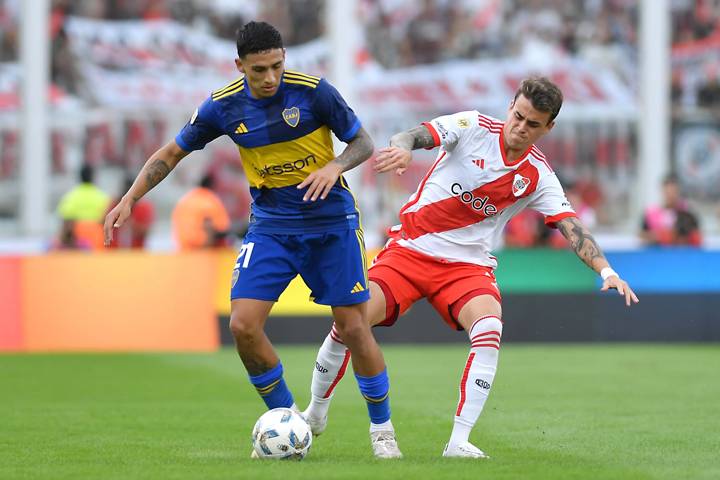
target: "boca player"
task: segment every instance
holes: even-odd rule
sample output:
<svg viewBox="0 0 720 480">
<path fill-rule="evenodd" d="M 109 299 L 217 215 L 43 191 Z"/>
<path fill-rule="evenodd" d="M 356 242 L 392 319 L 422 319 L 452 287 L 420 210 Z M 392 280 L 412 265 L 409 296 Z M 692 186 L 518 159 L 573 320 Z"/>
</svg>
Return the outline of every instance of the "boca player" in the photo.
<svg viewBox="0 0 720 480">
<path fill-rule="evenodd" d="M 391 326 L 417 300 L 425 297 L 449 326 L 469 333 L 470 349 L 461 377 L 452 433 L 443 453 L 445 457 L 488 458 L 484 452 L 469 442 L 469 435 L 481 412 L 491 390 L 496 371 L 503 328 L 500 292 L 494 274 L 497 262 L 491 251 L 498 245 L 506 222 L 526 207 L 544 214 L 546 225 L 559 229 L 580 259 L 603 278 L 602 290 L 615 289 L 629 306 L 638 299 L 627 283 L 612 269 L 593 236 L 577 217 L 566 197 L 559 181 L 542 152 L 533 144 L 552 129 L 563 99 L 560 89 L 546 78 L 534 77 L 523 80 L 510 105 L 505 123 L 473 110 L 440 117 L 392 137 L 388 148 L 381 149 L 376 161 L 375 171 L 404 173 L 415 149 L 440 147 L 437 158 L 399 214 L 400 224 L 390 230 L 390 239 L 369 270 L 371 297 L 368 307 L 368 319 L 372 325 Z M 316 365 L 324 367 L 314 369 L 311 388 L 312 400 L 305 414 L 316 435 L 324 430 L 333 390 L 343 375 L 349 357 L 341 331 L 334 326 L 318 353 Z"/>
<path fill-rule="evenodd" d="M 107 215 L 104 228 L 106 246 L 111 242 L 113 230 L 128 220 L 133 204 L 167 176 L 183 157 L 225 134 L 237 144 L 252 196 L 250 224 L 233 271 L 230 327 L 238 352 L 253 385 L 269 409 L 284 407 L 297 409 L 292 395 L 283 378 L 283 366 L 264 330 L 264 324 L 275 302 L 293 279 L 299 274 L 308 286 L 315 303 L 331 306 L 336 328 L 351 352 L 358 385 L 369 411 L 371 445 L 377 458 L 401 458 L 390 417 L 389 382 L 383 357 L 366 320 L 366 306 L 369 296 L 364 241 L 357 204 L 342 174 L 368 159 L 373 151 L 373 142 L 354 113 L 334 87 L 322 78 L 285 69 L 285 52 L 280 34 L 274 27 L 264 22 L 250 22 L 238 30 L 236 67 L 243 75 L 237 80 L 211 94 L 174 139 L 151 156 L 120 203 Z M 330 131 L 348 146 L 335 158 Z"/>
</svg>

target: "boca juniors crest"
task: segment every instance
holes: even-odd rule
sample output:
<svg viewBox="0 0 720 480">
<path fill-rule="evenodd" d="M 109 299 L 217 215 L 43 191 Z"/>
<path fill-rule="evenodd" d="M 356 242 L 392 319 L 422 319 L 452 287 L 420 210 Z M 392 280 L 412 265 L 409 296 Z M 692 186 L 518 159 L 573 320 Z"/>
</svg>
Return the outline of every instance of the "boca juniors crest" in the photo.
<svg viewBox="0 0 720 480">
<path fill-rule="evenodd" d="M 298 125 L 300 116 L 300 111 L 298 107 L 293 107 L 288 109 L 284 109 L 282 113 L 284 121 L 291 127 L 295 127 Z"/>
<path fill-rule="evenodd" d="M 529 179 L 519 174 L 515 174 L 512 185 L 512 191 L 514 196 L 517 197 L 521 196 L 525 191 L 531 182 Z"/>
</svg>

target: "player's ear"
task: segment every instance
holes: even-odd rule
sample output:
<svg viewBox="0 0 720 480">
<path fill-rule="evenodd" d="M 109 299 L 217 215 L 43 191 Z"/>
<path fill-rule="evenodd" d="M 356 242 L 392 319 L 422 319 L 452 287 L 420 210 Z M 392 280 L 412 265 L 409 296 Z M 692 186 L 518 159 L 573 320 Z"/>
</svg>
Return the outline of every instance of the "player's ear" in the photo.
<svg viewBox="0 0 720 480">
<path fill-rule="evenodd" d="M 235 64 L 237 69 L 239 72 L 244 74 L 245 73 L 244 68 L 242 62 L 240 58 L 236 58 L 235 60 Z"/>
<path fill-rule="evenodd" d="M 553 129 L 554 125 L 555 125 L 555 121 L 554 120 L 550 122 L 549 122 L 546 127 L 548 132 Z"/>
</svg>

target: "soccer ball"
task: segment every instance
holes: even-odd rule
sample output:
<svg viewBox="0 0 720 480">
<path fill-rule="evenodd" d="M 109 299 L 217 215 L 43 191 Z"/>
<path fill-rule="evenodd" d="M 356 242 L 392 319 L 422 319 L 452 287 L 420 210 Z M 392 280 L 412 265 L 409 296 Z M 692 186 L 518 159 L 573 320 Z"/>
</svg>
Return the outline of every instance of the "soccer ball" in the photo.
<svg viewBox="0 0 720 480">
<path fill-rule="evenodd" d="M 309 426 L 299 414 L 288 408 L 275 408 L 264 413 L 257 421 L 252 432 L 252 441 L 253 447 L 259 458 L 301 460 L 307 455 L 312 443 L 312 434 Z"/>
</svg>

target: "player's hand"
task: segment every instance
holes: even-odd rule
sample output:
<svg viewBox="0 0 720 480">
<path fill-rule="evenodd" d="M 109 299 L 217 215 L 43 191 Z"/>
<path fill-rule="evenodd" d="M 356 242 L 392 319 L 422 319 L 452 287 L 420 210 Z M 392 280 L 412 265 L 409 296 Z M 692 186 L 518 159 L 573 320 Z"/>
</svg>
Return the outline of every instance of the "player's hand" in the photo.
<svg viewBox="0 0 720 480">
<path fill-rule="evenodd" d="M 332 161 L 321 168 L 309 174 L 296 188 L 301 189 L 308 187 L 306 192 L 303 197 L 303 201 L 315 201 L 319 198 L 323 200 L 325 199 L 335 184 L 342 173 L 342 168 L 336 161 Z"/>
<path fill-rule="evenodd" d="M 610 289 L 616 289 L 619 295 L 625 295 L 626 306 L 630 306 L 631 302 L 638 303 L 639 299 L 627 283 L 616 275 L 612 275 L 607 278 L 603 283 L 601 290 L 606 291 Z"/>
<path fill-rule="evenodd" d="M 121 227 L 130 215 L 132 208 L 132 202 L 127 201 L 123 198 L 107 215 L 105 218 L 103 230 L 104 230 L 104 244 L 106 247 L 111 245 L 113 234 L 113 229 Z"/>
<path fill-rule="evenodd" d="M 407 169 L 412 157 L 411 151 L 401 148 L 392 146 L 380 149 L 375 161 L 374 168 L 376 172 L 381 173 L 387 172 L 395 169 L 396 175 L 402 175 Z"/>
</svg>

